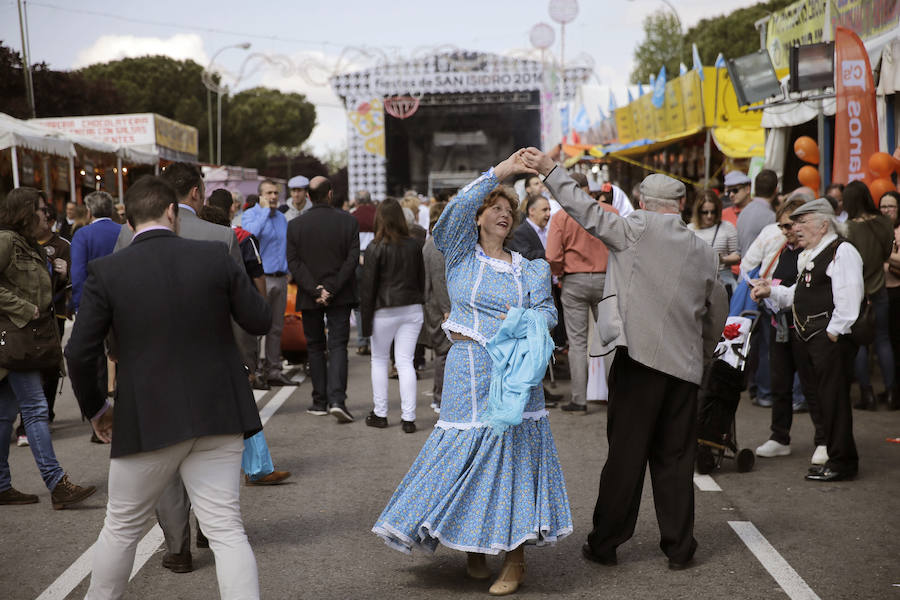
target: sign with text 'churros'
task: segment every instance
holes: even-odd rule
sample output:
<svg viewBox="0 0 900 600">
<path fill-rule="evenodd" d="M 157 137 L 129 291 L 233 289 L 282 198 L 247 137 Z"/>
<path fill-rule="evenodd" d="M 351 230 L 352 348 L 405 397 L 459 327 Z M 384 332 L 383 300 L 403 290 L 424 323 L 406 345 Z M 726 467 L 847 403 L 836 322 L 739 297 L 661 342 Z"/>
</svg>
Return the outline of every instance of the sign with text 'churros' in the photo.
<svg viewBox="0 0 900 600">
<path fill-rule="evenodd" d="M 833 181 L 845 184 L 855 180 L 861 180 L 868 184 L 874 179 L 868 168 L 869 157 L 878 151 L 878 133 L 874 81 L 867 53 L 862 41 L 852 30 L 837 26 L 835 33 L 835 80 L 837 104 L 835 122 Z"/>
</svg>

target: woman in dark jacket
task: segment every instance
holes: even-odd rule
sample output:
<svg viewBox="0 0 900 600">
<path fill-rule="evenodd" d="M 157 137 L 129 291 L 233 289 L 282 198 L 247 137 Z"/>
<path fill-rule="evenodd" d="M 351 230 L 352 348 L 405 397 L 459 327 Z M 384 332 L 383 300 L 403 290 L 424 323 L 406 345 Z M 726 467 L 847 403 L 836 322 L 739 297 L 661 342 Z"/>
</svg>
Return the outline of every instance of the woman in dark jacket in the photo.
<svg viewBox="0 0 900 600">
<path fill-rule="evenodd" d="M 364 264 L 360 286 L 361 294 L 360 310 L 362 322 L 363 336 L 371 336 L 371 369 L 374 409 L 366 418 L 366 425 L 381 428 L 387 427 L 388 397 L 388 370 L 390 362 L 390 346 L 394 343 L 394 355 L 399 378 L 402 427 L 405 433 L 415 433 L 416 375 L 413 363 L 416 343 L 423 323 L 423 311 L 425 276 L 421 242 L 411 238 L 402 208 L 396 200 L 388 198 L 379 205 L 375 217 L 375 237 L 365 251 Z"/>
<path fill-rule="evenodd" d="M 893 223 L 876 208 L 868 188 L 862 181 L 853 181 L 846 186 L 843 193 L 843 206 L 848 215 L 847 227 L 848 231 L 847 238 L 862 256 L 865 293 L 874 310 L 876 324 L 874 346 L 881 370 L 888 402 L 892 400 L 895 379 L 894 360 L 889 331 L 889 303 L 885 280 L 884 264 L 889 258 L 893 249 L 894 237 Z M 878 407 L 870 380 L 868 365 L 868 348 L 862 345 L 856 358 L 855 369 L 860 388 L 860 398 L 854 408 L 874 410 Z"/>
<path fill-rule="evenodd" d="M 0 329 L 13 328 L 22 329 L 52 309 L 53 295 L 50 272 L 51 268 L 44 250 L 35 238 L 42 212 L 46 206 L 39 191 L 32 188 L 17 188 L 0 201 L 0 313 L 3 317 Z M 50 435 L 47 402 L 42 388 L 41 375 L 38 370 L 7 370 L 0 367 L 0 505 L 37 503 L 38 496 L 21 493 L 12 487 L 8 460 L 9 446 L 8 442 L 16 415 L 20 411 L 30 447 L 44 482 L 51 493 L 53 509 L 60 509 L 81 501 L 95 492 L 95 486 L 81 487 L 73 484 L 61 467 L 55 455 Z"/>
</svg>

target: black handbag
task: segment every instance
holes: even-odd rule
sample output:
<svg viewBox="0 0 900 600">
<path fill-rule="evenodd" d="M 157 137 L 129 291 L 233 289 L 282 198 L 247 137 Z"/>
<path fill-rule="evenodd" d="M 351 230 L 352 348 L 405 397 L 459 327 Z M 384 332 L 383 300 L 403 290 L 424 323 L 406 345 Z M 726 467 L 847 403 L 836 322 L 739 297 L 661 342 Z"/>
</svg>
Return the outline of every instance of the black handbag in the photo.
<svg viewBox="0 0 900 600">
<path fill-rule="evenodd" d="M 874 308 L 872 303 L 867 296 L 861 305 L 859 315 L 856 321 L 851 327 L 850 336 L 852 341 L 859 346 L 866 346 L 874 341 L 876 325 Z"/>
<path fill-rule="evenodd" d="M 38 318 L 32 320 L 23 327 L 17 327 L 6 314 L 0 314 L 0 367 L 12 371 L 28 371 L 58 368 L 62 359 L 62 352 L 58 329 L 53 310 L 40 313 Z"/>
</svg>

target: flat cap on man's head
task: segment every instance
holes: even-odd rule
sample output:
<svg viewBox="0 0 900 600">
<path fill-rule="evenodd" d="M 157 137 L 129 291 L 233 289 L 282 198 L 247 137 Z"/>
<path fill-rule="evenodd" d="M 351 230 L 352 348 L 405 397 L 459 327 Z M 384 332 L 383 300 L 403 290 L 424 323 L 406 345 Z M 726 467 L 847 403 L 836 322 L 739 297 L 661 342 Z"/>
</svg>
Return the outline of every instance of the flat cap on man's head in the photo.
<svg viewBox="0 0 900 600">
<path fill-rule="evenodd" d="M 685 196 L 685 187 L 683 183 L 673 178 L 660 174 L 651 174 L 644 179 L 640 185 L 640 192 L 642 197 L 649 197 L 664 200 L 679 200 Z"/>
<path fill-rule="evenodd" d="M 744 173 L 742 171 L 734 170 L 726 173 L 724 182 L 725 188 L 736 186 L 749 185 L 751 182 L 750 178 Z"/>
<path fill-rule="evenodd" d="M 818 199 L 807 202 L 795 210 L 790 216 L 791 220 L 796 220 L 800 217 L 807 214 L 822 214 L 833 218 L 835 214 L 831 204 L 824 198 L 818 198 Z"/>
<path fill-rule="evenodd" d="M 309 178 L 302 176 L 295 176 L 290 179 L 288 183 L 288 189 L 296 189 L 300 188 L 304 189 L 309 187 Z"/>
</svg>

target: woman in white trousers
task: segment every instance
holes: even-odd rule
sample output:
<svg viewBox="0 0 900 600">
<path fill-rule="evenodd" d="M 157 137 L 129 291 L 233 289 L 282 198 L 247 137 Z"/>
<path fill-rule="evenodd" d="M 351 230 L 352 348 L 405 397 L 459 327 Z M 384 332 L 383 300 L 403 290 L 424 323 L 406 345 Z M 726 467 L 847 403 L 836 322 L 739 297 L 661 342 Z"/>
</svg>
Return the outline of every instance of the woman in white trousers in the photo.
<svg viewBox="0 0 900 600">
<path fill-rule="evenodd" d="M 415 433 L 416 391 L 416 374 L 413 364 L 414 351 L 423 322 L 423 310 L 425 277 L 421 243 L 411 238 L 401 205 L 395 200 L 388 198 L 378 206 L 375 219 L 375 236 L 365 252 L 360 294 L 360 311 L 364 336 L 371 336 L 371 374 L 374 408 L 366 419 L 366 425 L 385 429 L 388 425 L 388 372 L 390 364 L 390 349 L 393 342 L 395 363 L 399 378 L 402 430 L 407 433 Z"/>
</svg>

